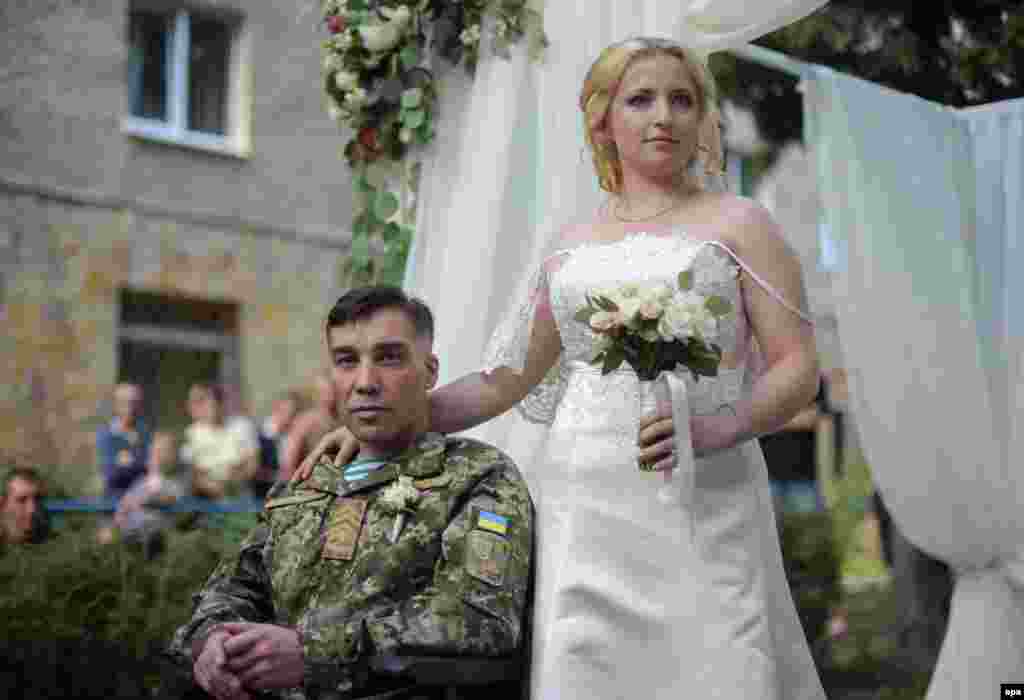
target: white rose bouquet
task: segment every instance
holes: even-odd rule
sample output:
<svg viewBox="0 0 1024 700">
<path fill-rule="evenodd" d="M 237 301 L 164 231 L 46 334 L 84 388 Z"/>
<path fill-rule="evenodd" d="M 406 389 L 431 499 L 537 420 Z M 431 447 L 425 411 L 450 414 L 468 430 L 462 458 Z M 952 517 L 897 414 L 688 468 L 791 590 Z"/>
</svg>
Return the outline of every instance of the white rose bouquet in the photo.
<svg viewBox="0 0 1024 700">
<path fill-rule="evenodd" d="M 608 374 L 627 362 L 643 381 L 654 381 L 662 371 L 673 371 L 680 365 L 689 369 L 695 379 L 717 376 L 722 351 L 718 343 L 721 321 L 733 313 L 732 304 L 722 296 L 700 294 L 694 290 L 694 271 L 687 268 L 677 276 L 678 289 L 662 283 L 627 283 L 615 288 L 595 291 L 587 294 L 587 303 L 575 315 L 576 320 L 587 325 L 595 333 L 602 337 L 602 347 L 592 362 L 602 366 L 602 374 Z M 735 271 L 723 269 L 721 273 L 734 275 Z"/>
</svg>

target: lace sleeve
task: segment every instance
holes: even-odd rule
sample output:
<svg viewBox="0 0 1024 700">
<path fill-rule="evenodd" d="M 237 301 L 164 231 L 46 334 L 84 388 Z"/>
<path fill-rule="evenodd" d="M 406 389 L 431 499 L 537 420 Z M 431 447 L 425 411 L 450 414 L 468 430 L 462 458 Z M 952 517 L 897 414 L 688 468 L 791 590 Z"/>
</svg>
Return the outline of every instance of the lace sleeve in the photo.
<svg viewBox="0 0 1024 700">
<path fill-rule="evenodd" d="M 500 367 L 506 367 L 518 373 L 524 369 L 535 320 L 538 316 L 553 315 L 550 300 L 550 279 L 560 260 L 560 256 L 553 256 L 544 261 L 527 281 L 525 285 L 513 299 L 513 305 L 498 324 L 486 347 L 481 371 L 487 374 Z M 536 423 L 551 424 L 565 387 L 565 374 L 561 355 L 541 382 L 516 406 L 526 420 Z"/>
</svg>

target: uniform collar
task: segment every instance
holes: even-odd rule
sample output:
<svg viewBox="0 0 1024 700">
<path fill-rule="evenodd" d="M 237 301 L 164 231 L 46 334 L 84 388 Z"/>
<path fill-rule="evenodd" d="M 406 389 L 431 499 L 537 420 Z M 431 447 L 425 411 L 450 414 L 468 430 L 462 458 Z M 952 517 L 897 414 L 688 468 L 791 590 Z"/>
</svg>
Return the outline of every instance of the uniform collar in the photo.
<svg viewBox="0 0 1024 700">
<path fill-rule="evenodd" d="M 428 432 L 420 436 L 411 447 L 391 459 L 382 461 L 397 466 L 397 473 L 417 479 L 436 476 L 444 470 L 443 461 L 446 445 L 445 436 L 440 433 Z M 311 476 L 303 485 L 307 488 L 333 492 L 347 464 L 337 468 L 330 459 L 322 458 L 315 467 Z"/>
</svg>

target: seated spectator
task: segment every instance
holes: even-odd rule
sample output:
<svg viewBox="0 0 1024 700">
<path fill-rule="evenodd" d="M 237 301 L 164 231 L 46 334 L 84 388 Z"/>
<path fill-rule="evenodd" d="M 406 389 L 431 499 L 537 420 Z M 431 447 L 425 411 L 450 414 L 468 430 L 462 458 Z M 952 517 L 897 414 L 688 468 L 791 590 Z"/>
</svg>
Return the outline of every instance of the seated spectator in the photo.
<svg viewBox="0 0 1024 700">
<path fill-rule="evenodd" d="M 240 497 L 245 491 L 245 486 L 255 475 L 259 466 L 259 441 L 252 422 L 242 417 L 226 417 L 224 409 L 224 395 L 220 386 L 199 383 L 192 386 L 189 393 L 189 410 L 194 422 L 185 430 L 185 443 L 181 452 L 182 458 L 191 468 L 193 495 L 216 500 Z"/>
<path fill-rule="evenodd" d="M 150 438 L 148 429 L 141 417 L 143 394 L 141 387 L 132 383 L 120 383 L 115 388 L 113 398 L 113 417 L 109 424 L 100 427 L 96 434 L 96 444 L 99 466 L 104 480 L 104 496 L 117 502 L 132 485 L 145 474 Z M 105 517 L 100 526 L 98 538 L 101 543 L 109 543 L 113 537 L 113 522 Z"/>
<path fill-rule="evenodd" d="M 47 534 L 46 522 L 40 500 L 44 492 L 43 481 L 36 470 L 26 467 L 16 467 L 9 470 L 0 484 L 0 538 L 0 544 L 13 544 L 36 543 L 43 541 Z"/>
<path fill-rule="evenodd" d="M 262 500 L 277 478 L 280 468 L 284 442 L 294 422 L 301 403 L 298 392 L 288 391 L 278 396 L 273 402 L 270 415 L 264 420 L 259 430 L 260 458 L 260 468 L 250 485 L 253 496 Z"/>
<path fill-rule="evenodd" d="M 123 542 L 141 543 L 148 556 L 154 554 L 162 548 L 162 532 L 173 524 L 172 515 L 152 506 L 169 505 L 184 496 L 184 488 L 175 476 L 177 461 L 177 444 L 173 434 L 160 430 L 154 434 L 147 466 L 147 474 L 123 496 L 114 517 L 114 523 L 121 530 Z"/>
</svg>

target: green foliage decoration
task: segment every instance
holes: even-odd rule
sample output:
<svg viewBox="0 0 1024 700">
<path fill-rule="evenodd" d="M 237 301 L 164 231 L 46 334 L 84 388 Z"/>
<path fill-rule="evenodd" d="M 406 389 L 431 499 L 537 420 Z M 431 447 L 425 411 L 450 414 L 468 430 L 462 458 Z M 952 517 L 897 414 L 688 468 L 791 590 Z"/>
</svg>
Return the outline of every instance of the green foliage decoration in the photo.
<svg viewBox="0 0 1024 700">
<path fill-rule="evenodd" d="M 434 141 L 436 130 L 438 90 L 434 67 L 459 65 L 472 74 L 478 60 L 485 15 L 489 15 L 492 44 L 497 54 L 507 56 L 511 45 L 526 40 L 532 57 L 538 60 L 547 44 L 540 13 L 521 0 L 323 0 L 322 13 L 329 37 L 322 42 L 322 79 L 329 115 L 352 134 L 342 150 L 353 175 L 354 197 L 351 258 L 342 273 L 354 285 L 371 281 L 399 284 L 412 239 L 418 150 Z M 409 192 L 404 202 L 395 189 Z"/>
</svg>

